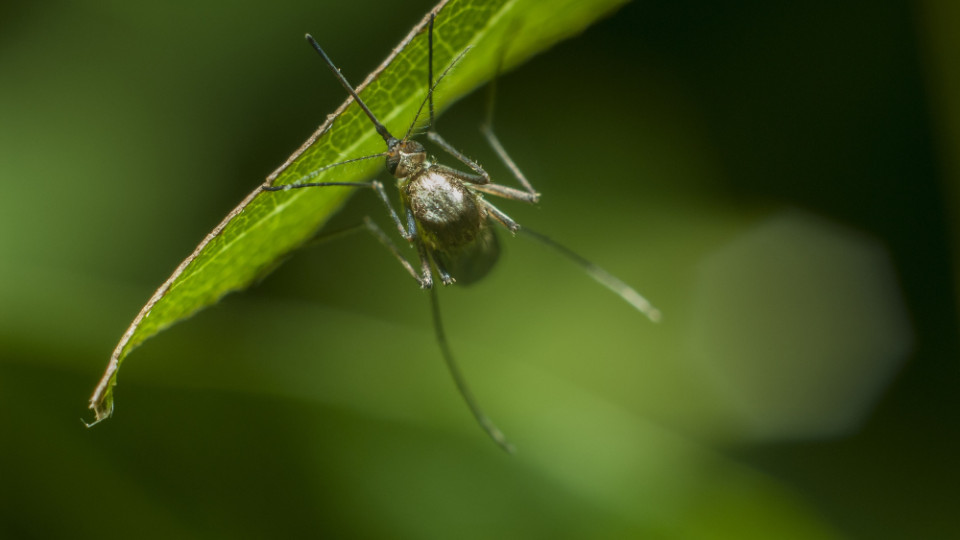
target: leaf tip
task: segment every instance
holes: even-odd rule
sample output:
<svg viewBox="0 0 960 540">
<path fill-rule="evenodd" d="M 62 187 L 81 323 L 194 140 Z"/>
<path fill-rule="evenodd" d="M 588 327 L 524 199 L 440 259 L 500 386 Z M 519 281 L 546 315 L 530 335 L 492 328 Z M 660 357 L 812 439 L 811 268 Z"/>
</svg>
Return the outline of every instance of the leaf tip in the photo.
<svg viewBox="0 0 960 540">
<path fill-rule="evenodd" d="M 98 402 L 91 402 L 89 408 L 93 410 L 95 414 L 95 418 L 93 421 L 89 422 L 82 420 L 88 429 L 111 417 L 113 413 L 113 403 L 112 394 L 108 394 L 104 399 Z"/>
<path fill-rule="evenodd" d="M 83 421 L 88 428 L 92 427 L 112 416 L 114 408 L 113 387 L 116 383 L 115 378 L 111 376 L 105 378 L 97 388 L 89 401 L 89 409 L 94 410 L 95 418 L 92 422 Z"/>
</svg>

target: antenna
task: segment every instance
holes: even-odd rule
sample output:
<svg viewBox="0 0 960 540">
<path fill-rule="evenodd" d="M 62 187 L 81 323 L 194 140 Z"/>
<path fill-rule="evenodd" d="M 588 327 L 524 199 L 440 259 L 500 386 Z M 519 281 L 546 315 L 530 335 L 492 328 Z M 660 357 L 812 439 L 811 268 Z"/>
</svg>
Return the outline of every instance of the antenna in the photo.
<svg viewBox="0 0 960 540">
<path fill-rule="evenodd" d="M 320 55 L 342 85 L 354 99 L 370 119 L 374 125 L 377 132 L 384 140 L 390 150 L 399 142 L 376 117 L 362 100 L 354 89 L 333 63 L 314 38 L 310 34 L 306 34 L 306 39 L 310 44 Z"/>
</svg>

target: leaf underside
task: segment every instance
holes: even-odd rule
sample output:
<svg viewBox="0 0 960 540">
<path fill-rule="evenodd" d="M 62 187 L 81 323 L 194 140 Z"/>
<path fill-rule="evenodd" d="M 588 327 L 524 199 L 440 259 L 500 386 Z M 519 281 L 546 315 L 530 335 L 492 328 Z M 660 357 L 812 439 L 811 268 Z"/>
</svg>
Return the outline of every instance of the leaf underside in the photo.
<svg viewBox="0 0 960 540">
<path fill-rule="evenodd" d="M 120 364 L 136 346 L 169 326 L 214 303 L 229 292 L 243 289 L 274 267 L 280 259 L 313 237 L 356 189 L 347 187 L 266 192 L 259 185 L 210 233 L 147 302 L 119 342 L 89 404 L 96 414 L 94 424 L 112 415 L 114 388 Z M 464 49 L 471 49 L 436 89 L 434 98 L 438 112 L 492 78 L 499 69 L 506 71 L 569 36 L 573 36 L 627 0 L 556 0 L 548 3 L 535 0 L 448 0 L 435 6 L 434 53 L 435 73 L 441 73 Z M 398 137 L 406 132 L 427 92 L 427 15 L 358 88 L 361 97 L 379 119 Z M 296 183 L 327 164 L 385 151 L 384 143 L 360 108 L 348 98 L 281 167 L 269 176 L 265 183 L 275 185 Z M 384 168 L 378 158 L 326 170 L 310 178 L 312 182 L 364 182 Z"/>
</svg>

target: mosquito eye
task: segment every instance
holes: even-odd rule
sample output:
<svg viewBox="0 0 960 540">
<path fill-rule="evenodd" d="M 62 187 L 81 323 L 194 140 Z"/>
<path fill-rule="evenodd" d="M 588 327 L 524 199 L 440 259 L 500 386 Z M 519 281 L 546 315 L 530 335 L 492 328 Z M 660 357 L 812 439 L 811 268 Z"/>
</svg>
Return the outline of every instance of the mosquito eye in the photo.
<svg viewBox="0 0 960 540">
<path fill-rule="evenodd" d="M 387 156 L 386 161 L 386 168 L 390 174 L 396 176 L 396 172 L 400 161 L 400 156 L 397 154 L 392 154 Z"/>
</svg>

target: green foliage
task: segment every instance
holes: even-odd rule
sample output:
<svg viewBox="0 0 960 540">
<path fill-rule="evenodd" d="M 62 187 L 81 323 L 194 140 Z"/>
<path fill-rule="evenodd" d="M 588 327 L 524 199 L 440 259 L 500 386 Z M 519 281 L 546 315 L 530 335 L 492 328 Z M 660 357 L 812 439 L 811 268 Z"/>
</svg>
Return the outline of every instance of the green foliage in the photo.
<svg viewBox="0 0 960 540">
<path fill-rule="evenodd" d="M 263 192 L 258 186 L 201 243 L 153 295 L 121 339 L 90 402 L 97 422 L 111 416 L 113 405 L 112 391 L 120 364 L 133 348 L 167 327 L 218 301 L 224 294 L 242 289 L 275 267 L 282 258 L 313 236 L 356 188 L 305 189 L 288 192 Z M 577 33 L 624 1 L 608 0 L 549 2 L 526 1 L 452 0 L 436 6 L 434 60 L 436 73 L 442 73 L 464 49 L 471 49 L 436 89 L 435 101 L 439 111 L 488 80 L 500 69 L 510 69 L 560 40 Z M 362 98 L 381 121 L 397 136 L 406 132 L 426 94 L 427 66 L 427 15 L 376 70 L 358 87 Z M 348 99 L 289 160 L 266 180 L 275 185 L 290 184 L 331 163 L 384 151 L 383 142 L 358 106 Z M 379 158 L 325 170 L 310 181 L 362 182 L 383 169 Z"/>
<path fill-rule="evenodd" d="M 4 12 L 0 138 L 5 189 L 0 211 L 0 411 L 5 444 L 0 444 L 0 538 L 408 538 L 427 539 L 820 538 L 960 538 L 960 524 L 950 508 L 960 477 L 960 407 L 956 406 L 957 308 L 951 297 L 956 255 L 949 242 L 947 179 L 944 127 L 960 135 L 960 89 L 950 77 L 959 45 L 954 7 L 897 0 L 867 11 L 852 3 L 635 2 L 498 81 L 497 134 L 543 196 L 542 205 L 503 204 L 522 225 L 543 231 L 650 295 L 668 316 L 654 326 L 539 244 L 501 234 L 504 258 L 483 283 L 438 290 L 452 347 L 481 403 L 519 450 L 507 457 L 476 426 L 445 370 L 430 328 L 429 300 L 372 237 L 358 237 L 295 253 L 255 290 L 229 295 L 135 352 L 121 374 L 119 415 L 90 431 L 77 418 L 116 341 L 152 293 L 215 225 L 308 137 L 346 97 L 301 36 L 313 32 L 354 84 L 362 81 L 438 0 L 280 3 L 203 0 L 196 2 L 20 2 Z M 763 243 L 780 257 L 716 257 L 767 228 L 772 217 L 812 213 L 888 253 L 893 268 L 846 272 L 852 287 L 824 286 L 841 258 L 789 235 Z M 506 173 L 475 128 L 483 108 L 483 88 L 446 111 L 437 124 L 442 134 L 506 183 Z M 895 333 L 864 334 L 896 293 L 915 342 L 895 374 L 877 353 Z M 376 197 L 362 191 L 325 225 L 322 233 L 368 215 L 385 225 Z M 842 361 L 826 354 L 825 334 L 851 340 Z M 871 292 L 885 274 L 896 280 L 884 297 Z M 802 298 L 794 301 L 767 292 L 773 283 Z M 767 358 L 747 362 L 734 344 Z M 789 335 L 768 331 L 778 321 Z"/>
</svg>

